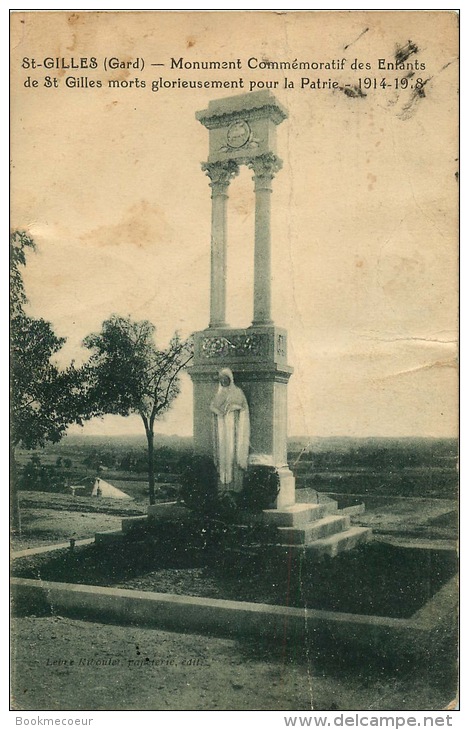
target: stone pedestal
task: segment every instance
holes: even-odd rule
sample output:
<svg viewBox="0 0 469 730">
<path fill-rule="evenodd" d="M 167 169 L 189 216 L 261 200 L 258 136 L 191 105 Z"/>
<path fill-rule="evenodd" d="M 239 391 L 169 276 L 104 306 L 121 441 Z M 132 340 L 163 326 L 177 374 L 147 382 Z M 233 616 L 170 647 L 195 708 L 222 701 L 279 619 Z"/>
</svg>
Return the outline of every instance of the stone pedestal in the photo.
<svg viewBox="0 0 469 730">
<path fill-rule="evenodd" d="M 265 325 L 243 329 L 211 328 L 194 334 L 194 360 L 189 372 L 193 382 L 194 396 L 194 448 L 196 453 L 213 456 L 211 403 L 218 388 L 218 372 L 226 366 L 233 371 L 235 382 L 244 392 L 249 405 L 251 426 L 250 451 L 249 464 L 268 463 L 276 467 L 279 474 L 281 487 L 276 506 L 279 508 L 295 504 L 295 481 L 287 463 L 287 385 L 293 369 L 287 365 L 287 330 L 274 326 Z"/>
</svg>

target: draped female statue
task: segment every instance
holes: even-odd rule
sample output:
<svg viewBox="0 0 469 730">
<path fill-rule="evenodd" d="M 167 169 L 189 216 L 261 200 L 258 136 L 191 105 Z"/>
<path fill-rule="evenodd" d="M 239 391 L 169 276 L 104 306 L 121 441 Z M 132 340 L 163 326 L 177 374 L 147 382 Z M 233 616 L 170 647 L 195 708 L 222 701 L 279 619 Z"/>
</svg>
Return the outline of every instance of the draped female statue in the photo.
<svg viewBox="0 0 469 730">
<path fill-rule="evenodd" d="M 226 368 L 219 371 L 219 385 L 218 390 L 209 407 L 212 413 L 213 433 L 214 459 L 217 469 L 221 489 L 232 491 L 241 491 L 243 484 L 243 473 L 247 468 L 249 449 L 250 429 L 249 410 L 246 398 L 242 390 L 234 384 L 234 378 L 231 370 Z"/>
</svg>

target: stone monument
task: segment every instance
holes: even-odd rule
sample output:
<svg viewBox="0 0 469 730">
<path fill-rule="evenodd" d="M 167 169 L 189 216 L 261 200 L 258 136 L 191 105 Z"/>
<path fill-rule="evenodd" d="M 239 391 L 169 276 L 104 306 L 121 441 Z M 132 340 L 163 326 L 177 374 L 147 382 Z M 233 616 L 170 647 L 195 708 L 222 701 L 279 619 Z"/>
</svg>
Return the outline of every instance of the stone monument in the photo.
<svg viewBox="0 0 469 730">
<path fill-rule="evenodd" d="M 250 436 L 248 465 L 267 464 L 276 468 L 280 479 L 280 490 L 276 503 L 278 510 L 295 503 L 294 477 L 287 464 L 287 385 L 293 370 L 287 363 L 287 331 L 273 324 L 271 317 L 271 201 L 273 179 L 283 165 L 276 153 L 276 126 L 288 117 L 286 110 L 268 90 L 210 101 L 207 109 L 196 113 L 196 117 L 209 131 L 209 157 L 202 167 L 209 178 L 212 197 L 210 321 L 207 329 L 194 333 L 194 359 L 190 371 L 194 392 L 194 448 L 196 453 L 213 456 L 215 450 L 212 405 L 219 387 L 219 372 L 224 369 L 231 371 L 236 385 L 246 396 L 250 417 Z M 227 229 L 227 209 L 229 185 L 243 163 L 253 171 L 255 203 L 253 320 L 249 327 L 242 329 L 230 328 L 226 321 Z"/>
<path fill-rule="evenodd" d="M 194 333 L 194 357 L 189 372 L 193 382 L 194 398 L 194 449 L 196 454 L 209 456 L 217 468 L 219 492 L 238 492 L 243 489 L 244 476 L 250 467 L 264 465 L 275 468 L 279 477 L 280 489 L 274 506 L 248 515 L 261 523 L 276 527 L 274 539 L 270 530 L 266 536 L 267 544 L 291 565 L 291 556 L 308 554 L 312 560 L 333 557 L 372 538 L 370 528 L 351 525 L 351 514 L 357 514 L 357 506 L 339 510 L 337 502 L 326 495 L 318 495 L 316 503 L 295 503 L 295 480 L 287 464 L 287 388 L 292 369 L 287 363 L 287 332 L 271 321 L 271 251 L 270 222 L 272 182 L 282 163 L 276 154 L 275 134 L 277 125 L 287 118 L 287 112 L 268 90 L 210 102 L 207 110 L 196 113 L 196 117 L 210 132 L 209 160 L 201 166 L 209 177 L 212 196 L 210 321 L 206 330 Z M 225 318 L 226 290 L 227 206 L 229 184 L 243 163 L 253 170 L 255 201 L 253 322 L 245 329 L 230 328 Z M 147 531 L 157 530 L 161 521 L 177 521 L 187 518 L 188 508 L 174 502 L 151 505 L 148 509 L 148 517 L 128 518 L 122 523 L 122 531 L 97 534 L 96 541 L 102 544 L 116 540 L 144 523 Z"/>
</svg>

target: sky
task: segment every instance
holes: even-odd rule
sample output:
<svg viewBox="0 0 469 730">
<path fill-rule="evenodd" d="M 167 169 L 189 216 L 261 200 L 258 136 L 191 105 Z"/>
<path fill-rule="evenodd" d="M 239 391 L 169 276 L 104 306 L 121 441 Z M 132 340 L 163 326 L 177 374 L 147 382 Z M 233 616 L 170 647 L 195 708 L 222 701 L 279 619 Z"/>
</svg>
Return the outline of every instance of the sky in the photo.
<svg viewBox="0 0 469 730">
<path fill-rule="evenodd" d="M 272 290 L 274 322 L 289 331 L 289 362 L 295 369 L 289 385 L 289 434 L 294 435 L 454 436 L 457 431 L 457 329 L 458 205 L 457 188 L 458 126 L 457 24 L 454 12 L 258 13 L 253 23 L 253 13 L 69 13 L 16 13 L 12 18 L 12 100 L 11 105 L 12 227 L 29 231 L 39 248 L 29 256 L 24 276 L 31 314 L 51 320 L 57 334 L 68 338 L 60 362 L 82 361 L 87 355 L 80 342 L 113 312 L 154 322 L 159 343 L 165 344 L 176 329 L 185 335 L 208 326 L 211 207 L 209 181 L 199 167 L 208 155 L 208 132 L 194 117 L 210 100 L 238 92 L 208 89 L 151 89 L 152 80 L 239 79 L 249 83 L 278 82 L 274 92 L 290 115 L 277 129 L 277 147 L 284 166 L 272 183 Z M 244 168 L 229 190 L 228 320 L 232 326 L 247 326 L 252 318 L 252 269 L 254 226 L 253 174 Z M 158 429 L 162 433 L 192 433 L 192 385 L 185 375 L 181 395 Z M 320 63 L 345 58 L 344 69 L 294 70 L 248 69 L 249 58 Z M 105 434 L 139 433 L 142 427 L 138 417 L 108 417 L 87 423 L 83 432 Z M 378 58 L 395 63 L 395 52 L 410 41 L 419 49 L 407 61 L 426 65 L 404 81 L 408 71 L 379 71 Z M 189 62 L 242 60 L 242 71 L 171 69 L 171 57 Z M 31 68 L 31 58 L 43 64 L 45 59 L 97 59 L 98 69 Z M 357 86 L 361 77 L 363 95 L 350 96 L 342 90 L 310 88 L 317 78 Z M 103 70 L 104 59 L 108 59 L 144 63 L 144 68 Z M 102 88 L 65 86 L 70 77 L 101 82 Z M 409 88 L 419 78 L 424 82 L 424 96 Z M 127 88 L 108 88 L 109 78 L 127 82 Z M 58 88 L 44 87 L 46 77 L 57 78 Z M 359 63 L 370 63 L 371 69 L 354 70 Z M 364 90 L 365 79 L 378 87 Z M 285 77 L 295 85 L 285 89 Z"/>
</svg>

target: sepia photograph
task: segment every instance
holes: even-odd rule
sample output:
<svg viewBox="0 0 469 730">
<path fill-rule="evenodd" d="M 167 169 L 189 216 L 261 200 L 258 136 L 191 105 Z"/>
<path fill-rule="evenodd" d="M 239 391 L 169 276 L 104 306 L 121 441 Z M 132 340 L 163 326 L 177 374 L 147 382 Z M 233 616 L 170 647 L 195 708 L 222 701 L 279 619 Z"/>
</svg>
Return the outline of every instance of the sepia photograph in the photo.
<svg viewBox="0 0 469 730">
<path fill-rule="evenodd" d="M 296 711 L 341 727 L 351 712 L 398 712 L 418 726 L 414 712 L 440 712 L 441 725 L 450 726 L 458 701 L 458 580 L 459 14 L 453 10 L 297 11 L 18 10 L 10 13 L 10 359 L 11 711 L 77 712 L 110 711 L 276 711 L 284 714 L 283 725 L 296 725 Z"/>
</svg>

